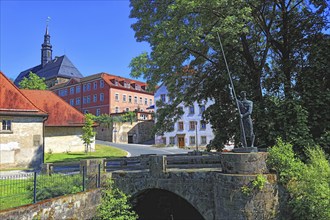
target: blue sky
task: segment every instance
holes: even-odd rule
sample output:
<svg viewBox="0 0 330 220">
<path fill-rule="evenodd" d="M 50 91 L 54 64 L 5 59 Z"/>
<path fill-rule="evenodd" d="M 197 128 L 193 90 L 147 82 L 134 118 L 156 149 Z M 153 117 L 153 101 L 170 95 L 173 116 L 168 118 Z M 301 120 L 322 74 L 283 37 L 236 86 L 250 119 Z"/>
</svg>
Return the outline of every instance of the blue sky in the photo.
<svg viewBox="0 0 330 220">
<path fill-rule="evenodd" d="M 40 64 L 41 54 L 41 47 L 45 31 L 47 17 L 51 17 L 49 24 L 49 30 L 51 37 L 51 43 L 53 47 L 53 58 L 56 56 L 67 55 L 70 60 L 80 71 L 85 76 L 101 72 L 106 72 L 112 74 L 132 78 L 129 76 L 130 70 L 128 66 L 132 58 L 145 51 L 149 52 L 151 47 L 146 43 L 136 42 L 131 25 L 135 21 L 129 18 L 130 9 L 128 0 L 79 1 L 75 0 L 63 1 L 54 0 L 52 1 L 22 1 L 0 0 L 0 69 L 9 78 L 15 79 L 21 71 Z"/>
</svg>

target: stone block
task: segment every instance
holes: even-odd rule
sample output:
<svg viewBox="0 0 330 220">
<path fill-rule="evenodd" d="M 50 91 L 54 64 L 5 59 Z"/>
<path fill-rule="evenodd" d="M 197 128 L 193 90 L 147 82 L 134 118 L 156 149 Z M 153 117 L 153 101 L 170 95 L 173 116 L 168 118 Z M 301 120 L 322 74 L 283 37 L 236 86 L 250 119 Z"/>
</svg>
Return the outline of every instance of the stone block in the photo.
<svg viewBox="0 0 330 220">
<path fill-rule="evenodd" d="M 269 173 L 266 163 L 266 160 L 268 153 L 264 152 L 254 153 L 230 153 L 224 152 L 226 153 L 222 153 L 221 158 L 222 168 L 224 173 L 239 174 L 252 174 Z"/>
</svg>

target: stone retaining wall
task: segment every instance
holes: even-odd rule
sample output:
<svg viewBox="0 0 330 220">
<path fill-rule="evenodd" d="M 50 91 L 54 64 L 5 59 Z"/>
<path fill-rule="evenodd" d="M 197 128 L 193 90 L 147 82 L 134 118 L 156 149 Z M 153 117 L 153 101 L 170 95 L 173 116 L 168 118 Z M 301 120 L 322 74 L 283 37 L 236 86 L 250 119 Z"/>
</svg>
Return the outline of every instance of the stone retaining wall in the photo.
<svg viewBox="0 0 330 220">
<path fill-rule="evenodd" d="M 48 219 L 69 219 L 73 220 L 90 219 L 95 215 L 97 206 L 100 202 L 101 194 L 99 189 L 96 189 L 71 195 L 59 197 L 42 201 L 35 204 L 32 204 L 6 210 L 0 211 L 0 220 L 24 220 L 41 219 L 39 220 Z"/>
</svg>

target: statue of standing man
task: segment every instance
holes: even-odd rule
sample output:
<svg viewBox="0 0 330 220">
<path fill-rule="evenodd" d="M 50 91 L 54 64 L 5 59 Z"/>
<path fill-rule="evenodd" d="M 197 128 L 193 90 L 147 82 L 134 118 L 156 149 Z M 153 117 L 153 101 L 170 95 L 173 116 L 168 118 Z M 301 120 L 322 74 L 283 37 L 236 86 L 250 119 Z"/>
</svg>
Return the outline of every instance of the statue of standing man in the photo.
<svg viewBox="0 0 330 220">
<path fill-rule="evenodd" d="M 254 147 L 254 143 L 255 137 L 253 130 L 253 126 L 251 116 L 253 108 L 253 102 L 247 99 L 246 96 L 246 92 L 242 90 L 241 95 L 241 99 L 243 100 L 236 100 L 239 107 L 239 111 L 241 119 L 240 127 L 241 133 L 241 142 L 242 140 L 243 147 L 248 147 L 247 140 L 249 140 L 250 144 L 249 148 L 250 147 Z M 232 89 L 230 86 L 230 92 L 232 100 L 234 100 L 233 93 L 232 94 Z"/>
</svg>

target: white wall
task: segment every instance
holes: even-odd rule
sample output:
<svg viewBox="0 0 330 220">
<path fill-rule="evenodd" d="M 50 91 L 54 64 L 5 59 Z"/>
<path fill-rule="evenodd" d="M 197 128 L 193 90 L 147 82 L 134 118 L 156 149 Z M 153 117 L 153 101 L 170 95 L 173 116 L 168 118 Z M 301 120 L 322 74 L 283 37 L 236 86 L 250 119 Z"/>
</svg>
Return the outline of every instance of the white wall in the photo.
<svg viewBox="0 0 330 220">
<path fill-rule="evenodd" d="M 52 153 L 75 152 L 82 152 L 85 150 L 85 146 L 81 138 L 82 134 L 82 127 L 46 127 L 45 130 L 45 153 L 49 153 L 49 151 L 52 151 Z M 92 151 L 96 150 L 95 149 L 95 137 L 91 146 Z"/>
<path fill-rule="evenodd" d="M 0 116 L 0 168 L 15 168 L 38 167 L 42 164 L 43 129 L 43 117 L 16 116 Z M 2 128 L 1 124 L 3 119 L 12 121 L 11 131 L 2 131 L 1 128 Z"/>
<path fill-rule="evenodd" d="M 190 137 L 196 137 L 196 130 L 190 130 L 190 121 L 197 121 L 197 138 L 198 146 L 206 146 L 214 137 L 213 130 L 212 132 L 211 124 L 206 124 L 206 129 L 201 129 L 202 114 L 200 111 L 200 106 L 204 104 L 206 109 L 215 102 L 211 100 L 207 100 L 200 103 L 195 102 L 193 103 L 194 109 L 194 114 L 189 114 L 189 106 L 184 106 L 182 103 L 178 105 L 183 108 L 184 113 L 181 117 L 181 119 L 176 122 L 174 126 L 174 131 L 165 133 L 163 136 L 155 136 L 155 144 L 159 144 L 163 143 L 163 138 L 166 138 L 166 145 L 170 147 L 170 137 L 174 137 L 174 146 L 178 146 L 178 135 L 184 135 L 185 146 L 193 147 L 197 145 L 190 142 Z M 169 102 L 168 93 L 167 88 L 163 85 L 158 88 L 155 94 L 155 111 L 156 113 L 158 108 L 157 105 L 157 101 L 160 100 L 162 94 L 166 94 L 166 102 Z M 179 131 L 178 122 L 182 121 L 184 125 L 184 129 Z M 201 143 L 202 139 L 202 136 L 206 137 L 206 143 Z"/>
</svg>

